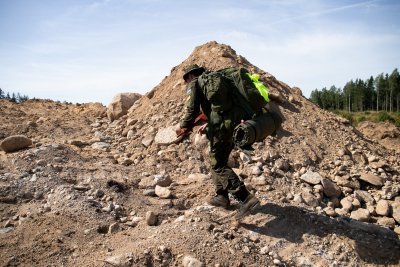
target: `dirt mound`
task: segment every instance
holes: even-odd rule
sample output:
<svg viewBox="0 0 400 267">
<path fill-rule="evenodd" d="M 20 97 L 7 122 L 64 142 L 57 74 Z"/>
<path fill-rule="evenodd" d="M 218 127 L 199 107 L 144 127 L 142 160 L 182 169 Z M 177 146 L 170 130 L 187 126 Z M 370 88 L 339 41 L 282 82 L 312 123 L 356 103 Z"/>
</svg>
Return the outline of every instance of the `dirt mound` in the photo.
<svg viewBox="0 0 400 267">
<path fill-rule="evenodd" d="M 196 48 L 187 60 L 174 67 L 158 86 L 135 103 L 126 115 L 112 122 L 107 119 L 104 107 L 96 104 L 74 105 L 43 101 L 31 101 L 21 104 L 0 102 L 0 140 L 13 134 L 23 134 L 33 140 L 33 147 L 13 153 L 0 152 L 0 210 L 2 225 L 0 229 L 1 266 L 187 266 L 188 262 L 213 266 L 322 266 L 399 265 L 400 175 L 400 155 L 367 138 L 342 118 L 320 109 L 302 96 L 300 89 L 290 87 L 270 74 L 252 65 L 229 46 L 210 42 Z M 239 203 L 232 199 L 232 209 L 228 211 L 206 205 L 205 198 L 214 191 L 209 173 L 207 148 L 194 146 L 194 134 L 178 143 L 167 145 L 156 144 L 155 135 L 165 127 L 177 124 L 183 114 L 186 95 L 182 79 L 183 67 L 194 63 L 213 69 L 235 66 L 243 66 L 254 72 L 260 73 L 272 96 L 271 107 L 284 117 L 283 127 L 276 136 L 254 145 L 255 151 L 251 156 L 235 150 L 230 161 L 235 170 L 262 202 L 262 206 L 240 224 L 226 222 Z"/>
<path fill-rule="evenodd" d="M 400 153 L 400 129 L 394 125 L 388 122 L 375 123 L 370 121 L 366 121 L 360 123 L 357 128 L 365 136 L 376 141 L 388 149 L 393 149 Z"/>
</svg>

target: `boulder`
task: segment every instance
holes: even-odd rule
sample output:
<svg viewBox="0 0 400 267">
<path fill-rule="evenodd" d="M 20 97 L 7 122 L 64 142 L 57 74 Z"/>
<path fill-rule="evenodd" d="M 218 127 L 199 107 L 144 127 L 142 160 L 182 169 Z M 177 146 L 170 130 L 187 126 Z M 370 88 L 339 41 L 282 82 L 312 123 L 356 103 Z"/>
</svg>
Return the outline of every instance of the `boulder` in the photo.
<svg viewBox="0 0 400 267">
<path fill-rule="evenodd" d="M 376 213 L 379 215 L 384 216 L 388 216 L 390 212 L 390 205 L 388 201 L 382 199 L 378 201 L 376 207 Z"/>
<path fill-rule="evenodd" d="M 395 202 L 393 203 L 392 204 L 392 214 L 393 218 L 397 221 L 396 222 L 400 224 L 400 204 L 399 202 Z"/>
<path fill-rule="evenodd" d="M 28 147 L 32 145 L 32 140 L 23 135 L 13 135 L 15 136 L 10 136 L 6 138 L 0 143 L 0 148 L 1 146 L 2 150 L 8 153 L 9 152 L 14 152 Z"/>
<path fill-rule="evenodd" d="M 163 187 L 156 185 L 155 189 L 155 193 L 159 198 L 166 199 L 170 198 L 172 195 L 171 191 L 168 188 L 164 187 Z"/>
<path fill-rule="evenodd" d="M 148 211 L 147 213 L 146 211 L 146 216 L 145 218 L 147 225 L 152 226 L 156 225 L 157 221 L 157 215 L 152 211 Z"/>
<path fill-rule="evenodd" d="M 110 121 L 113 121 L 119 118 L 127 113 L 129 109 L 137 100 L 141 98 L 141 95 L 136 93 L 122 93 L 115 95 L 111 102 L 107 107 L 107 116 Z"/>
<path fill-rule="evenodd" d="M 154 180 L 156 184 L 157 185 L 163 187 L 169 187 L 167 186 L 171 185 L 172 181 L 169 175 L 167 174 L 156 174 L 158 175 L 154 175 Z"/>
<path fill-rule="evenodd" d="M 366 209 L 358 209 L 354 211 L 352 211 L 350 216 L 352 219 L 364 222 L 368 222 L 370 218 L 370 212 Z"/>
<path fill-rule="evenodd" d="M 328 179 L 324 178 L 321 180 L 324 192 L 325 195 L 329 197 L 341 197 L 339 196 L 343 193 L 342 192 L 339 186 L 334 183 Z"/>
<path fill-rule="evenodd" d="M 370 184 L 377 186 L 383 186 L 384 182 L 382 178 L 376 175 L 368 173 L 362 173 L 359 179 L 364 181 Z"/>
<path fill-rule="evenodd" d="M 315 185 L 320 183 L 322 179 L 321 175 L 319 173 L 313 172 L 309 170 L 307 172 L 303 174 L 300 178 L 304 181 L 310 184 L 311 184 Z"/>
</svg>

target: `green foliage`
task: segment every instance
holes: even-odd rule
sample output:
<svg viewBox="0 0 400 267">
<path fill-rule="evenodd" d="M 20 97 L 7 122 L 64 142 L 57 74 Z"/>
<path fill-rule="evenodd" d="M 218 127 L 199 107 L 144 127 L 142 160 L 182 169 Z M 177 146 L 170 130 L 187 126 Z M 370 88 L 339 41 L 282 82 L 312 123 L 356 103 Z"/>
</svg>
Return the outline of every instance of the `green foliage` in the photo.
<svg viewBox="0 0 400 267">
<path fill-rule="evenodd" d="M 400 112 L 400 75 L 396 67 L 390 75 L 382 73 L 376 76 L 375 78 L 372 76 L 364 81 L 360 79 L 352 80 L 346 83 L 343 89 L 331 86 L 329 90 L 325 87 L 320 90 L 316 89 L 311 92 L 310 99 L 315 104 L 324 109 L 329 110 L 341 109 L 350 112 L 358 112 L 368 110 L 383 110 L 387 112 Z"/>
<path fill-rule="evenodd" d="M 390 123 L 394 123 L 397 121 L 386 112 L 380 112 L 378 116 L 378 121 L 382 122 L 387 121 L 392 122 Z"/>
<path fill-rule="evenodd" d="M 15 103 L 21 103 L 28 100 L 29 98 L 29 97 L 25 95 L 21 95 L 20 93 L 15 94 L 14 92 L 10 94 L 8 91 L 7 93 L 0 88 L 0 99 L 5 99 Z"/>
<path fill-rule="evenodd" d="M 376 112 L 372 111 L 362 112 L 349 112 L 341 110 L 335 110 L 334 113 L 348 120 L 355 127 L 360 123 L 364 121 L 380 122 L 384 122 L 386 121 L 392 123 L 398 127 L 400 127 L 400 112 Z"/>
<path fill-rule="evenodd" d="M 346 111 L 336 110 L 335 109 L 334 113 L 346 119 L 353 125 L 355 121 L 354 116 L 354 114 Z"/>
<path fill-rule="evenodd" d="M 357 117 L 357 124 L 361 122 L 365 121 L 368 119 L 364 116 L 359 116 L 361 117 Z"/>
</svg>

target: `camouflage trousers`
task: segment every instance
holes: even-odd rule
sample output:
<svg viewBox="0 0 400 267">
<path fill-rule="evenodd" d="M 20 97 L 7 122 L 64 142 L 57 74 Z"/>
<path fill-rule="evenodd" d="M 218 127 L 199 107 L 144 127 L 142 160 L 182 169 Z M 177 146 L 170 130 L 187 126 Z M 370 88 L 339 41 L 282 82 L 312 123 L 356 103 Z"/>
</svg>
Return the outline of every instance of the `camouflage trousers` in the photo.
<svg viewBox="0 0 400 267">
<path fill-rule="evenodd" d="M 228 162 L 229 156 L 234 146 L 232 140 L 233 130 L 228 130 L 224 128 L 220 128 L 213 131 L 213 139 L 210 143 L 211 146 L 210 151 L 210 161 L 212 170 L 211 170 L 213 182 L 214 182 L 216 194 L 221 195 L 228 196 L 228 192 L 237 197 L 238 192 L 241 191 L 246 190 L 243 181 L 241 181 L 234 171 L 228 166 Z"/>
</svg>

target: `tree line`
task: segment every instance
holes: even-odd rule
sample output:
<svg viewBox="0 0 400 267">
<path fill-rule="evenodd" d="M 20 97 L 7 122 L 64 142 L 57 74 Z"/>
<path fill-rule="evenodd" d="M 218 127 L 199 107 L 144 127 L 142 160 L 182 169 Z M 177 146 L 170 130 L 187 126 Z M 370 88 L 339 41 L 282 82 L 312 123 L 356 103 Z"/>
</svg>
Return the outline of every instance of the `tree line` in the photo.
<svg viewBox="0 0 400 267">
<path fill-rule="evenodd" d="M 347 82 L 343 89 L 337 87 L 333 85 L 328 89 L 325 87 L 320 90 L 316 89 L 311 92 L 310 99 L 312 102 L 324 109 L 333 110 L 345 110 L 350 112 L 354 112 L 370 110 L 395 112 L 400 110 L 400 75 L 396 67 L 390 75 L 382 73 L 378 75 L 374 78 L 373 76 L 366 80 L 358 79 Z"/>
<path fill-rule="evenodd" d="M 0 99 L 5 99 L 15 103 L 20 103 L 29 100 L 29 97 L 25 95 L 21 95 L 20 93 L 14 93 L 14 92 L 10 94 L 11 93 L 3 91 L 0 87 Z"/>
</svg>

